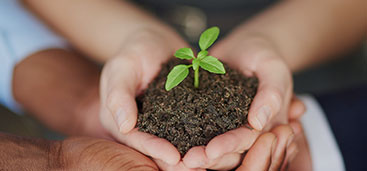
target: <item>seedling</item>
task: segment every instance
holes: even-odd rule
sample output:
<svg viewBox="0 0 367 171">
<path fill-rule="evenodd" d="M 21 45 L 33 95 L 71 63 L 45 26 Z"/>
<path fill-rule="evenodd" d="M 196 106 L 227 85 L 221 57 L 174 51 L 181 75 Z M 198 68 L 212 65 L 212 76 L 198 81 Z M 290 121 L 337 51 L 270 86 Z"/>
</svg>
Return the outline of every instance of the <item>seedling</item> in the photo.
<svg viewBox="0 0 367 171">
<path fill-rule="evenodd" d="M 170 72 L 167 77 L 165 88 L 168 91 L 175 87 L 179 84 L 188 76 L 189 72 L 189 68 L 193 67 L 194 73 L 194 87 L 197 88 L 199 87 L 199 69 L 201 68 L 215 74 L 225 74 L 225 69 L 222 63 L 216 58 L 212 56 L 208 56 L 208 52 L 207 49 L 215 42 L 218 37 L 220 31 L 218 27 L 211 27 L 203 32 L 200 37 L 199 42 L 199 46 L 201 50 L 197 55 L 197 57 L 195 57 L 193 52 L 191 48 L 181 48 L 175 52 L 174 56 L 180 59 L 191 60 L 191 64 L 187 65 L 181 64 L 175 66 Z"/>
</svg>

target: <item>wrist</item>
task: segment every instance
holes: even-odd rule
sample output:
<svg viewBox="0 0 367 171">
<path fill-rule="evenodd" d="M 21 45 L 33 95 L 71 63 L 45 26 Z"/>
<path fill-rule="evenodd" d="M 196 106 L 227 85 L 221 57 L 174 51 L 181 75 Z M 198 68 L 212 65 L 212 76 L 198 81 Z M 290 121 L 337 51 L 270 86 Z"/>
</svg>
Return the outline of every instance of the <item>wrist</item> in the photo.
<svg viewBox="0 0 367 171">
<path fill-rule="evenodd" d="M 282 62 L 286 64 L 282 54 L 279 49 L 273 41 L 267 36 L 261 33 L 255 32 L 250 32 L 241 28 L 236 30 L 226 38 L 214 47 L 211 53 L 217 57 L 221 58 L 225 61 L 236 61 L 240 63 L 249 61 L 247 59 L 251 58 L 256 63 L 263 61 L 270 60 L 277 60 Z"/>
<path fill-rule="evenodd" d="M 176 50 L 180 48 L 189 46 L 176 32 L 165 26 L 158 27 L 144 27 L 134 30 L 126 40 L 122 44 L 121 48 L 118 52 L 116 56 L 123 56 L 144 57 L 149 56 L 149 58 L 154 58 L 159 60 L 162 59 L 166 59 L 172 56 Z"/>
</svg>

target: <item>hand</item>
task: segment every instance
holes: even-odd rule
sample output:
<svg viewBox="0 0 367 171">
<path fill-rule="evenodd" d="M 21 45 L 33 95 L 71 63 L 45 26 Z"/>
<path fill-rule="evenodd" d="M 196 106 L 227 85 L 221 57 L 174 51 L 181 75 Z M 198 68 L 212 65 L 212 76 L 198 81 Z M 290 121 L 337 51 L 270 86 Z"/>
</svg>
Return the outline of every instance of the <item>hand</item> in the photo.
<svg viewBox="0 0 367 171">
<path fill-rule="evenodd" d="M 194 161 L 189 155 L 195 156 L 199 156 L 199 150 L 202 156 L 196 160 L 196 164 L 187 162 L 183 159 L 185 163 L 188 167 L 197 167 L 199 162 L 202 165 L 208 165 L 208 163 L 217 163 L 214 165 L 219 165 L 226 168 L 233 168 L 239 162 L 240 154 L 247 150 L 255 141 L 262 131 L 271 129 L 273 126 L 287 123 L 288 119 L 287 113 L 292 95 L 292 84 L 291 73 L 275 46 L 269 41 L 263 37 L 253 34 L 249 34 L 243 29 L 238 29 L 232 33 L 227 37 L 219 42 L 210 50 L 210 54 L 220 59 L 232 67 L 237 69 L 245 75 L 250 76 L 256 75 L 259 80 L 259 86 L 255 97 L 251 105 L 248 117 L 249 124 L 256 130 L 251 130 L 245 127 L 238 128 L 213 138 L 208 144 L 205 149 L 203 147 L 191 150 L 193 154 L 187 153 L 187 160 Z M 302 113 L 302 109 L 298 107 L 292 107 L 295 112 Z M 221 162 L 222 158 L 231 158 L 231 161 Z"/>
<path fill-rule="evenodd" d="M 292 141 L 294 139 L 298 140 L 300 136 L 298 135 L 301 131 L 301 127 L 299 123 L 295 121 L 290 123 L 297 137 L 293 139 L 293 130 L 288 126 L 284 125 L 278 126 L 272 129 L 271 132 L 260 136 L 260 131 L 252 131 L 247 128 L 240 128 L 248 133 L 251 137 L 246 137 L 240 145 L 243 149 L 253 151 L 246 154 L 246 160 L 253 160 L 255 161 L 244 162 L 248 168 L 258 168 L 263 165 L 263 161 L 267 158 L 266 156 L 270 154 L 273 156 L 272 161 L 267 163 L 273 167 L 278 167 L 284 159 L 284 150 L 293 151 L 297 149 Z M 194 147 L 184 156 L 183 161 L 186 166 L 190 168 L 207 168 L 217 170 L 229 170 L 237 166 L 240 162 L 243 154 L 239 153 L 228 153 L 214 160 L 212 160 L 207 156 L 205 147 L 201 146 L 202 147 Z M 289 120 L 298 120 L 305 113 L 305 107 L 302 101 L 301 101 L 294 95 L 293 95 L 288 113 Z M 234 139 L 226 144 L 221 145 L 225 147 L 229 146 L 239 140 L 239 131 L 234 130 L 230 133 L 231 138 L 238 138 L 238 139 Z M 275 147 L 266 143 L 272 143 L 275 136 L 278 140 Z M 261 158 L 262 156 L 263 160 L 254 159 L 252 158 Z M 229 133 L 226 133 L 218 137 L 228 134 Z M 307 147 L 307 145 L 303 145 L 302 147 Z M 292 153 L 288 152 L 287 156 Z M 224 147 L 223 150 L 227 150 Z"/>
<path fill-rule="evenodd" d="M 157 160 L 160 160 L 170 165 L 176 165 L 180 160 L 180 155 L 177 149 L 171 143 L 166 140 L 146 133 L 140 132 L 134 128 L 137 120 L 137 106 L 135 101 L 135 97 L 144 90 L 159 72 L 161 68 L 161 64 L 168 60 L 177 49 L 187 46 L 178 36 L 173 36 L 168 33 L 164 34 L 157 32 L 138 30 L 136 35 L 132 35 L 129 39 L 129 44 L 123 45 L 120 53 L 106 63 L 103 69 L 100 84 L 101 108 L 100 117 L 102 124 L 115 139 Z"/>
<path fill-rule="evenodd" d="M 62 141 L 54 141 L 32 138 L 20 137 L 12 135 L 0 133 L 0 170 L 148 170 L 146 171 L 158 170 L 157 166 L 149 158 L 138 152 L 123 145 L 111 141 L 100 139 L 81 137 L 69 138 Z"/>
<path fill-rule="evenodd" d="M 251 126 L 257 130 L 270 129 L 276 124 L 283 124 L 287 122 L 287 112 L 292 94 L 293 86 L 291 74 L 290 70 L 277 49 L 276 45 L 274 44 L 264 36 L 248 33 L 243 29 L 238 29 L 214 47 L 211 53 L 225 62 L 229 65 L 237 69 L 245 75 L 250 76 L 256 75 L 259 80 L 259 85 L 258 90 L 250 109 L 248 119 Z"/>
<path fill-rule="evenodd" d="M 126 146 L 108 140 L 89 138 L 80 137 L 76 138 L 70 138 L 65 140 L 60 144 L 56 145 L 52 151 L 50 155 L 59 160 L 55 163 L 59 163 L 65 170 L 132 170 L 142 170 L 151 171 L 155 170 L 158 171 L 158 169 L 154 162 L 142 154 Z"/>
<path fill-rule="evenodd" d="M 251 149 L 249 150 L 237 171 L 265 170 L 273 171 L 274 170 L 290 170 L 305 171 L 312 170 L 312 165 L 310 153 L 301 124 L 297 120 L 291 121 L 290 126 L 279 126 L 272 130 L 271 133 L 266 133 L 260 136 L 255 143 Z M 284 140 L 285 135 L 289 134 L 290 127 L 292 127 L 294 134 L 294 141 L 286 146 L 282 145 L 285 150 L 280 152 L 279 154 L 274 153 L 275 145 L 277 143 L 279 147 L 281 141 L 285 141 Z"/>
</svg>

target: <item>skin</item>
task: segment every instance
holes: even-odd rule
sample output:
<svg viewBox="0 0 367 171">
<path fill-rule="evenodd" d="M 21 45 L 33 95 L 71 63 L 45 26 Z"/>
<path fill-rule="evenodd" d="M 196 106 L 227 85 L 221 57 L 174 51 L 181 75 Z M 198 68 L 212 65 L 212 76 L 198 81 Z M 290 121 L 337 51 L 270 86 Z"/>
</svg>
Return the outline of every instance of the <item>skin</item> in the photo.
<svg viewBox="0 0 367 171">
<path fill-rule="evenodd" d="M 262 130 L 267 131 L 277 125 L 287 123 L 287 114 L 292 94 L 292 88 L 291 71 L 298 71 L 312 64 L 324 61 L 357 45 L 363 38 L 366 28 L 363 16 L 365 1 L 359 0 L 352 3 L 340 0 L 329 0 L 320 2 L 304 1 L 283 1 L 235 29 L 229 36 L 210 49 L 210 53 L 238 69 L 246 75 L 257 75 L 261 83 L 249 113 L 249 124 L 258 131 L 250 131 L 243 128 L 224 134 L 213 139 L 204 150 L 195 149 L 183 159 L 188 166 L 195 156 L 207 156 L 198 163 L 211 163 L 226 155 L 235 156 L 231 165 L 239 162 L 241 153 L 245 151 L 256 139 L 260 134 Z M 82 0 L 75 1 L 69 0 L 53 2 L 46 2 L 39 0 L 24 0 L 37 14 L 67 38 L 75 46 L 81 51 L 97 61 L 106 62 L 102 74 L 100 95 L 102 100 L 100 117 L 103 125 L 114 138 L 156 159 L 172 165 L 177 164 L 180 159 L 178 152 L 172 145 L 163 140 L 154 138 L 133 130 L 136 121 L 137 111 L 134 99 L 148 84 L 158 72 L 161 64 L 169 58 L 178 48 L 187 46 L 176 33 L 169 28 L 141 10 L 126 2 L 117 0 L 108 0 L 104 1 L 92 0 L 87 2 Z M 224 147 L 223 142 L 233 142 Z M 151 147 L 160 144 L 154 151 Z M 222 162 L 223 166 L 227 164 Z"/>
<path fill-rule="evenodd" d="M 298 171 L 308 171 L 312 170 L 312 164 L 311 157 L 302 126 L 297 120 L 293 120 L 289 122 L 294 133 L 294 141 L 288 145 L 287 149 L 278 155 L 273 153 L 278 149 L 275 146 L 275 142 L 281 141 L 281 139 L 277 138 L 286 135 L 290 128 L 285 125 L 282 125 L 275 128 L 270 132 L 264 134 L 256 140 L 255 144 L 251 148 L 246 155 L 246 156 L 236 171 L 268 170 L 271 171 L 281 170 Z M 263 154 L 261 155 L 252 155 L 254 154 Z M 288 154 L 290 155 L 283 155 Z"/>
<path fill-rule="evenodd" d="M 110 170 L 149 171 L 158 170 L 158 167 L 148 158 L 142 154 L 126 146 L 107 140 L 83 137 L 79 137 L 69 138 L 62 141 L 51 141 L 39 139 L 19 137 L 12 135 L 0 133 L 0 170 Z"/>
<path fill-rule="evenodd" d="M 126 170 L 133 171 L 142 170 L 147 171 L 159 169 L 152 160 L 140 153 L 126 146 L 108 140 L 83 137 L 75 137 L 66 139 L 62 141 L 52 141 L 40 139 L 20 137 L 8 134 L 0 133 L 0 169 L 3 170 Z M 283 136 L 292 132 L 291 126 L 283 125 L 277 127 L 271 132 L 263 134 L 258 138 L 253 146 L 245 156 L 243 161 L 236 171 L 257 170 L 284 170 L 287 165 L 290 171 L 294 167 L 298 170 L 310 170 L 310 160 L 303 159 L 311 159 L 298 154 L 296 159 L 291 159 L 288 161 L 297 160 L 298 156 L 303 156 L 301 166 L 306 166 L 304 169 L 294 165 L 294 161 L 291 166 L 286 163 L 273 162 L 272 160 L 279 160 L 283 161 L 285 156 L 280 158 L 273 155 L 276 144 Z M 287 152 L 290 152 L 296 144 L 292 143 L 287 149 Z M 173 169 L 182 170 L 186 170 L 185 166 L 181 165 Z M 298 122 L 293 122 L 293 125 L 300 126 Z M 291 157 L 297 153 L 291 153 Z M 276 139 L 277 135 L 280 139 Z"/>
<path fill-rule="evenodd" d="M 136 95 L 146 88 L 149 83 L 157 74 L 160 69 L 161 64 L 168 60 L 176 50 L 187 45 L 176 33 L 144 12 L 134 7 L 127 2 L 114 0 L 102 1 L 93 0 L 87 2 L 88 6 L 84 5 L 85 1 L 60 1 L 53 3 L 32 0 L 24 2 L 29 6 L 42 18 L 67 38 L 73 45 L 96 61 L 105 62 L 100 83 L 101 111 L 100 117 L 103 126 L 115 139 L 136 149 L 141 152 L 158 160 L 161 160 L 170 165 L 177 165 L 181 159 L 177 149 L 171 144 L 165 140 L 156 138 L 150 135 L 141 133 L 133 129 L 136 123 L 137 115 L 137 108 L 134 100 Z M 260 131 L 252 131 L 246 130 L 247 133 L 238 136 L 251 137 L 246 139 L 247 145 L 231 144 L 231 151 L 216 151 L 215 145 L 204 151 L 195 152 L 191 157 L 186 157 L 184 161 L 193 161 L 195 156 L 209 156 L 210 160 L 223 157 L 224 153 L 232 153 L 237 156 L 242 152 L 249 148 L 260 134 Z M 231 133 L 226 136 L 216 138 L 220 141 L 226 140 L 226 137 L 231 137 Z M 231 164 L 239 163 L 239 157 Z M 100 17 L 105 18 L 101 20 L 94 20 Z M 68 6 L 73 6 L 73 8 L 68 8 Z M 119 35 L 117 40 L 115 35 Z"/>
<path fill-rule="evenodd" d="M 33 54 L 23 60 L 15 66 L 13 77 L 13 93 L 15 100 L 19 103 L 36 118 L 50 128 L 68 135 L 85 135 L 99 137 L 107 137 L 107 133 L 98 119 L 98 115 L 99 105 L 98 85 L 99 81 L 100 70 L 96 65 L 74 53 L 65 50 L 57 49 L 48 49 Z"/>
<path fill-rule="evenodd" d="M 14 84 L 13 90 L 19 103 L 30 111 L 45 124 L 58 131 L 70 135 L 88 135 L 110 139 L 114 138 L 106 132 L 101 130 L 101 124 L 98 119 L 98 86 L 99 68 L 94 64 L 79 55 L 72 52 L 60 49 L 50 49 L 35 53 L 28 57 L 17 65 L 14 72 Z M 53 166 L 59 166 L 60 164 L 45 165 L 45 157 L 37 157 L 46 155 L 45 151 L 54 155 L 63 154 L 63 157 L 53 157 L 57 159 L 64 158 L 62 163 L 67 165 L 61 165 L 71 170 L 75 167 L 83 169 L 88 167 L 93 168 L 104 164 L 108 157 L 116 154 L 115 152 L 107 149 L 121 148 L 121 154 L 126 151 L 134 157 L 127 159 L 126 155 L 122 156 L 123 160 L 139 161 L 141 154 L 129 149 L 125 146 L 118 147 L 115 143 L 108 143 L 102 140 L 81 138 L 72 138 L 59 142 L 21 138 L 8 135 L 0 136 L 0 144 L 3 156 L 0 156 L 0 162 L 6 163 L 1 165 L 12 167 L 10 170 L 18 170 L 18 168 L 26 166 L 30 163 L 35 164 L 31 167 L 42 169 Z M 87 158 L 89 155 L 79 155 L 79 152 L 86 148 L 91 149 L 86 143 L 91 141 L 101 145 L 93 145 L 91 152 L 99 151 L 98 149 L 105 149 L 101 155 L 101 159 L 95 160 L 93 159 L 93 165 L 82 165 L 83 163 L 71 163 L 63 161 L 77 161 L 74 156 L 83 157 L 79 160 L 92 160 Z M 282 145 L 293 132 L 289 126 L 281 125 L 278 129 L 279 149 L 287 150 L 289 146 Z M 155 162 L 160 165 L 162 170 L 191 170 L 182 162 L 175 165 L 167 165 L 165 162 L 155 159 Z M 216 163 L 228 162 L 232 161 L 233 156 L 229 155 L 222 158 L 220 162 L 216 162 L 208 163 L 206 167 L 218 169 L 229 169 L 231 166 L 224 166 Z M 22 158 L 18 158 L 13 155 L 18 153 L 19 148 L 31 149 L 27 153 L 32 160 L 22 162 Z M 53 144 L 69 144 L 57 149 L 66 149 L 67 153 L 60 153 L 59 150 L 52 150 Z M 245 158 L 253 158 L 257 156 L 263 156 L 269 152 L 265 151 L 246 156 Z M 274 153 L 274 158 L 283 162 L 285 156 L 276 153 L 283 153 L 281 151 Z M 296 113 L 290 113 L 290 118 L 296 118 L 300 115 Z M 23 163 L 19 165 L 6 164 L 12 162 Z M 252 165 L 252 162 L 246 162 L 246 165 Z M 142 161 L 146 161 L 146 157 L 142 157 Z M 15 142 L 19 146 L 12 146 Z M 257 140 L 255 144 L 262 141 Z M 116 166 L 122 163 L 117 162 Z M 292 101 L 297 102 L 297 98 Z M 193 170 L 203 170 L 198 168 Z M 248 142 L 244 142 L 248 146 Z"/>
</svg>

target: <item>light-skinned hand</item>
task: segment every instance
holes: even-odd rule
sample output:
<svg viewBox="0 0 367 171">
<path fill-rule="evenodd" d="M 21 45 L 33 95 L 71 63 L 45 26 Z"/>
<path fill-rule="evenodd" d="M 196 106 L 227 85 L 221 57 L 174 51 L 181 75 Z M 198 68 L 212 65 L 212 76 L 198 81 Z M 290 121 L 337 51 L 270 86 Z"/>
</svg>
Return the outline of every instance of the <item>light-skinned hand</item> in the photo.
<svg viewBox="0 0 367 171">
<path fill-rule="evenodd" d="M 172 170 L 183 168 L 182 170 L 188 170 L 188 168 L 204 168 L 201 166 L 216 166 L 226 168 L 232 168 L 239 164 L 241 153 L 249 149 L 261 133 L 259 130 L 253 130 L 243 127 L 215 137 L 207 146 L 195 147 L 188 152 L 181 161 L 180 155 L 176 148 L 166 140 L 146 133 L 140 132 L 135 127 L 137 119 L 137 109 L 135 97 L 141 93 L 155 77 L 161 69 L 161 65 L 171 57 L 177 49 L 184 47 L 188 47 L 184 42 L 179 39 L 175 41 L 157 33 L 146 31 L 138 35 L 132 35 L 131 41 L 123 46 L 120 53 L 106 63 L 103 69 L 100 85 L 101 109 L 100 117 L 102 124 L 115 139 L 153 158 L 161 168 Z M 257 121 L 254 117 L 261 104 L 266 105 L 274 112 L 277 110 L 286 112 L 291 94 L 291 83 L 286 66 L 274 58 L 274 60 L 269 60 L 269 65 L 276 63 L 274 70 L 279 70 L 279 77 L 285 76 L 280 81 L 267 75 L 270 71 L 262 68 L 257 68 L 262 74 L 258 75 L 260 82 L 259 90 L 251 107 L 249 118 L 250 124 L 256 128 Z M 224 56 L 220 56 L 220 50 L 214 50 L 214 55 L 220 58 L 229 64 L 238 63 L 243 68 L 245 67 L 242 60 L 229 58 Z M 279 123 L 286 123 L 286 114 Z M 246 75 L 248 70 L 242 70 Z M 276 114 L 271 113 L 271 117 Z"/>
<path fill-rule="evenodd" d="M 251 130 L 245 127 L 238 129 L 248 133 L 248 137 L 243 140 L 243 144 L 239 143 L 243 148 L 245 145 L 245 151 L 254 151 L 246 153 L 246 160 L 254 160 L 251 162 L 241 162 L 246 163 L 246 167 L 255 168 L 263 165 L 262 161 L 266 161 L 268 154 L 273 156 L 273 160 L 266 164 L 273 166 L 271 167 L 279 166 L 280 161 L 290 162 L 288 161 L 294 157 L 293 152 L 286 155 L 288 156 L 292 153 L 292 157 L 285 157 L 284 151 L 288 150 L 289 151 L 295 137 L 300 137 L 299 135 L 301 127 L 297 120 L 303 115 L 306 109 L 302 101 L 299 100 L 296 96 L 292 96 L 288 113 L 289 120 L 294 120 L 288 125 L 279 125 L 272 129 L 270 133 L 266 133 L 261 136 L 261 131 Z M 224 155 L 217 159 L 213 160 L 209 159 L 206 153 L 206 146 L 201 146 L 199 147 L 194 147 L 184 156 L 183 161 L 188 168 L 208 168 L 216 170 L 227 170 L 232 169 L 240 164 L 244 154 L 239 152 L 235 153 L 229 153 Z M 218 137 L 228 134 L 239 141 L 238 136 L 241 136 L 238 130 L 234 130 L 227 133 L 223 134 Z M 274 138 L 277 139 L 276 145 L 271 147 L 272 153 L 269 151 L 271 146 L 263 145 L 259 145 L 270 143 Z M 223 145 L 224 149 L 229 144 L 238 143 L 234 140 Z M 292 151 L 298 151 L 298 146 L 292 145 Z M 253 159 L 258 158 L 258 161 Z M 306 145 L 302 145 L 303 148 Z"/>
<path fill-rule="evenodd" d="M 276 171 L 280 170 L 283 171 L 287 170 L 302 171 L 307 171 L 312 170 L 312 165 L 310 153 L 305 136 L 303 131 L 302 126 L 298 120 L 292 120 L 289 125 L 283 125 L 276 127 L 270 132 L 264 134 L 259 137 L 244 158 L 241 164 L 237 169 L 237 171 L 244 171 L 263 170 Z M 294 141 L 289 144 L 284 143 L 285 138 L 291 129 L 294 133 Z M 285 150 L 278 152 L 275 144 L 279 145 L 286 146 Z"/>
<path fill-rule="evenodd" d="M 141 93 L 155 77 L 159 73 L 162 64 L 170 58 L 178 48 L 188 46 L 179 38 L 174 39 L 160 33 L 151 31 L 139 31 L 137 35 L 132 35 L 128 44 L 124 44 L 119 53 L 105 64 L 102 73 L 100 83 L 100 92 L 101 102 L 100 117 L 102 124 L 106 129 L 116 140 L 133 148 L 157 160 L 160 160 L 169 165 L 177 165 L 181 158 L 179 152 L 171 143 L 166 140 L 147 133 L 139 132 L 135 127 L 137 120 L 137 107 L 135 97 Z"/>
<path fill-rule="evenodd" d="M 262 36 L 246 33 L 245 29 L 238 29 L 222 40 L 217 43 L 212 49 L 209 49 L 209 53 L 226 63 L 231 67 L 237 69 L 247 76 L 256 76 L 259 80 L 259 87 L 250 108 L 248 119 L 250 126 L 254 128 L 253 130 L 243 127 L 227 132 L 212 139 L 206 147 L 195 147 L 191 149 L 183 159 L 186 166 L 194 168 L 200 165 L 212 168 L 213 163 L 218 166 L 226 168 L 234 168 L 240 161 L 241 155 L 244 151 L 248 150 L 262 132 L 267 131 L 280 124 L 286 124 L 288 120 L 288 109 L 295 114 L 290 115 L 296 117 L 303 113 L 304 107 L 299 101 L 295 101 L 294 105 L 290 106 L 290 102 L 292 97 L 293 85 L 290 71 L 282 58 L 281 54 L 277 51 L 276 46 Z M 194 164 L 188 161 L 196 161 Z"/>
</svg>

